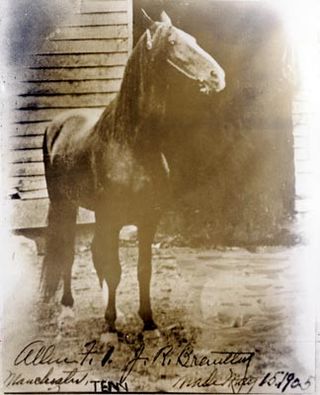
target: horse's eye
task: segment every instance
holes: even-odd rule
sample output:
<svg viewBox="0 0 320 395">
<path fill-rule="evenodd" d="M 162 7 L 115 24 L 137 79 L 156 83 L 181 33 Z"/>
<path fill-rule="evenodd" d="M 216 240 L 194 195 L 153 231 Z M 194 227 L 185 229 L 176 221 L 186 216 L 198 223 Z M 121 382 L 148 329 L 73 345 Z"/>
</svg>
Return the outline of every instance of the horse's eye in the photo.
<svg viewBox="0 0 320 395">
<path fill-rule="evenodd" d="M 173 39 L 172 39 L 170 40 L 169 41 L 170 45 L 174 46 L 176 43 L 177 42 Z"/>
</svg>

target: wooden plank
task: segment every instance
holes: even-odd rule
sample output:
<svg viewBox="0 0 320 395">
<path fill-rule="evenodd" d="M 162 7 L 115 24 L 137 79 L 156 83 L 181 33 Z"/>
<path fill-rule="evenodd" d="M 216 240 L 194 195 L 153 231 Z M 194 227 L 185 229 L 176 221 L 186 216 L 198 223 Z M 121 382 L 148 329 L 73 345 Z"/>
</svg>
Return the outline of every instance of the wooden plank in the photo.
<svg viewBox="0 0 320 395">
<path fill-rule="evenodd" d="M 129 52 L 130 54 L 133 48 L 133 0 L 127 0 L 128 4 L 128 14 L 127 12 L 128 20 L 128 31 L 129 33 L 128 38 L 128 42 Z"/>
<path fill-rule="evenodd" d="M 101 93 L 93 94 L 89 94 L 79 95 L 62 95 L 40 96 L 33 96 L 21 97 L 17 99 L 17 109 L 22 109 L 24 110 L 30 108 L 31 110 L 35 109 L 48 108 L 55 108 L 66 109 L 84 107 L 88 107 L 107 106 L 115 96 L 115 93 Z"/>
<path fill-rule="evenodd" d="M 114 26 L 110 25 L 106 26 L 92 26 L 70 27 L 63 27 L 56 30 L 53 37 L 55 40 L 68 39 L 98 39 L 107 38 L 107 39 L 114 38 L 128 38 L 128 27 L 126 23 L 122 25 Z"/>
<path fill-rule="evenodd" d="M 34 200 L 12 200 L 8 202 L 7 207 L 9 213 L 10 211 L 9 225 L 11 229 L 15 229 L 32 228 L 42 227 L 46 226 L 47 222 L 47 216 L 49 201 L 48 199 L 38 199 Z M 85 223 L 95 223 L 93 212 L 80 208 L 79 211 L 77 221 L 78 224 Z"/>
<path fill-rule="evenodd" d="M 20 177 L 22 178 L 15 177 L 11 177 L 8 181 L 9 187 L 11 188 L 15 188 L 18 190 L 23 192 L 30 191 L 38 190 L 42 189 L 46 189 L 46 181 L 44 176 L 35 176 L 33 177 Z"/>
<path fill-rule="evenodd" d="M 94 80 L 76 81 L 72 80 L 64 81 L 43 81 L 28 83 L 22 83 L 19 91 L 21 92 L 19 96 L 24 96 L 56 94 L 62 95 L 63 94 L 77 94 L 100 93 L 110 93 L 119 92 L 121 84 L 121 79 L 109 79 L 107 80 Z"/>
<path fill-rule="evenodd" d="M 296 173 L 297 175 L 302 174 L 312 174 L 313 169 L 312 168 L 312 163 L 309 161 L 311 160 L 299 160 L 295 162 Z"/>
<path fill-rule="evenodd" d="M 95 14 L 79 14 L 73 15 L 72 20 L 67 20 L 69 21 L 62 22 L 61 26 L 67 26 L 65 27 L 76 26 L 87 26 L 108 25 L 112 25 L 123 24 L 128 22 L 128 17 L 126 12 L 107 12 L 109 13 Z"/>
<path fill-rule="evenodd" d="M 27 135 L 19 137 L 11 137 L 9 140 L 9 148 L 13 150 L 26 149 L 37 149 L 42 147 L 43 141 L 43 134 L 42 135 L 34 136 Z M 45 129 L 42 129 L 42 134 L 43 132 L 44 134 Z"/>
<path fill-rule="evenodd" d="M 58 68 L 62 67 L 69 68 L 67 67 L 74 68 L 92 67 L 111 66 L 118 66 L 125 65 L 127 61 L 128 56 L 126 52 L 124 53 L 108 53 L 86 54 L 79 54 L 75 55 L 71 54 L 52 55 L 41 55 L 37 54 L 30 56 L 29 67 L 34 68 L 44 68 L 48 67 L 52 68 L 56 67 Z"/>
<path fill-rule="evenodd" d="M 308 149 L 303 148 L 301 149 L 295 149 L 294 156 L 297 163 L 300 161 L 305 161 L 310 160 L 310 153 Z"/>
<path fill-rule="evenodd" d="M 32 163 L 16 164 L 11 164 L 9 170 L 9 175 L 10 177 L 31 176 L 39 176 L 44 175 L 44 165 L 41 161 L 36 163 Z"/>
<path fill-rule="evenodd" d="M 12 138 L 20 136 L 22 137 L 25 136 L 31 136 L 36 137 L 43 134 L 45 129 L 49 124 L 51 122 L 45 122 L 43 123 L 35 123 L 27 124 L 11 125 L 13 126 L 11 130 L 11 136 Z M 19 144 L 18 139 L 17 142 Z"/>
<path fill-rule="evenodd" d="M 21 110 L 16 110 L 12 112 L 12 122 L 17 122 L 25 124 L 28 123 L 40 122 L 46 121 L 50 121 L 56 116 L 67 110 L 67 108 L 45 108 L 47 109 Z M 101 113 L 105 107 L 106 106 L 92 107 L 93 110 L 101 110 Z M 80 112 L 84 108 L 79 108 Z"/>
<path fill-rule="evenodd" d="M 36 200 L 32 200 L 27 201 L 17 200 L 13 200 L 8 203 L 10 213 L 9 224 L 10 228 L 14 229 L 31 228 L 41 227 L 46 225 L 46 222 L 49 202 L 48 199 L 40 199 Z"/>
<path fill-rule="evenodd" d="M 114 79 L 116 78 L 121 79 L 123 75 L 124 71 L 124 66 L 113 66 L 111 67 L 106 67 L 76 68 L 51 68 L 31 70 L 26 70 L 24 73 L 22 82 L 35 81 L 63 81 L 65 80 L 76 81 L 98 79 Z"/>
<path fill-rule="evenodd" d="M 82 0 L 81 6 L 80 9 L 81 13 L 98 13 L 122 11 L 127 12 L 128 2 L 123 0 L 109 1 L 86 0 Z"/>
<path fill-rule="evenodd" d="M 48 198 L 48 193 L 46 188 L 44 189 L 42 189 L 30 191 L 18 191 L 17 193 L 21 201 L 22 200 L 28 200 L 41 199 Z"/>
<path fill-rule="evenodd" d="M 18 150 L 14 150 L 9 153 L 8 156 L 9 163 L 26 163 L 39 162 L 43 160 L 43 156 L 42 149 L 38 148 L 39 149 L 33 149 L 21 150 L 23 149 Z"/>
<path fill-rule="evenodd" d="M 59 54 L 73 54 L 77 53 L 81 54 L 88 53 L 99 53 L 122 52 L 128 52 L 128 38 L 120 38 L 118 39 L 110 39 L 94 40 L 58 41 L 48 41 L 44 44 L 42 53 Z"/>
</svg>

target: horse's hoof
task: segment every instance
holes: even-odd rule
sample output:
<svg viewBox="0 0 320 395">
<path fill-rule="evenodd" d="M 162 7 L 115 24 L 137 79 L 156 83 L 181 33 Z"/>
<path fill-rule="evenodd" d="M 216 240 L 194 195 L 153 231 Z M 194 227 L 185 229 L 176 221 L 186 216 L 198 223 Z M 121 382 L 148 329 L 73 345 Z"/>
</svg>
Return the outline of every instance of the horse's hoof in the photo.
<svg viewBox="0 0 320 395">
<path fill-rule="evenodd" d="M 63 340 L 63 337 L 60 332 L 59 332 L 55 338 L 55 343 L 58 344 Z"/>
<path fill-rule="evenodd" d="M 152 320 L 145 321 L 144 324 L 143 331 L 152 331 L 158 328 L 157 327 L 157 326 L 155 322 L 151 319 Z"/>
<path fill-rule="evenodd" d="M 145 331 L 143 334 L 143 340 L 146 341 L 159 340 L 161 336 L 159 329 L 155 328 L 157 329 Z"/>
<path fill-rule="evenodd" d="M 61 303 L 64 307 L 68 307 L 72 308 L 74 304 L 74 300 L 71 294 L 67 295 L 63 295 L 62 300 L 61 298 Z"/>
<path fill-rule="evenodd" d="M 69 307 L 62 306 L 62 309 L 60 314 L 59 314 L 57 322 L 59 330 L 64 332 L 67 333 L 74 329 L 75 324 L 74 320 L 75 316 L 73 309 Z"/>
<path fill-rule="evenodd" d="M 61 312 L 59 316 L 61 318 L 74 318 L 75 316 L 74 310 L 69 306 L 62 306 Z"/>
<path fill-rule="evenodd" d="M 108 344 L 117 345 L 118 343 L 118 336 L 117 332 L 113 331 L 115 332 L 106 332 L 101 334 L 100 339 L 100 343 L 104 344 Z"/>
</svg>

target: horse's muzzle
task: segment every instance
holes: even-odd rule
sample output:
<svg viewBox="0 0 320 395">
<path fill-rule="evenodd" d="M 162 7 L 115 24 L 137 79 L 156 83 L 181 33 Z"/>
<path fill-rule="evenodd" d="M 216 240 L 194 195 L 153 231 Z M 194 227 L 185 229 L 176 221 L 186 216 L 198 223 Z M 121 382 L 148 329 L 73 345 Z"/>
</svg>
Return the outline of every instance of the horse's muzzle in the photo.
<svg viewBox="0 0 320 395">
<path fill-rule="evenodd" d="M 222 91 L 225 87 L 226 86 L 225 79 L 225 75 L 224 71 L 220 68 L 218 71 L 212 70 L 210 74 L 210 82 L 212 83 L 213 87 L 212 89 L 216 92 L 218 92 Z"/>
<path fill-rule="evenodd" d="M 207 80 L 198 80 L 199 88 L 200 88 L 200 92 L 208 95 L 209 94 L 213 92 L 214 92 L 218 93 L 224 89 L 226 85 L 224 76 L 221 77 L 223 78 L 218 78 L 214 76 Z"/>
</svg>

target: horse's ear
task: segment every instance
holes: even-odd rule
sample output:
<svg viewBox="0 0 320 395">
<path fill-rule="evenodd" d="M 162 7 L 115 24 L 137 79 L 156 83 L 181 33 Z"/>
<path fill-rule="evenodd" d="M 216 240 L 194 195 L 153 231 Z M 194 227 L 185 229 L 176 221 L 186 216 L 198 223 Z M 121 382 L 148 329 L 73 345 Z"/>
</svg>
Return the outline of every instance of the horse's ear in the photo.
<svg viewBox="0 0 320 395">
<path fill-rule="evenodd" d="M 141 10 L 144 22 L 147 27 L 152 27 L 150 26 L 154 24 L 154 21 L 152 19 L 146 12 L 142 7 Z"/>
<path fill-rule="evenodd" d="M 146 46 L 148 50 L 151 50 L 153 46 L 153 42 L 150 29 L 147 29 L 146 32 Z"/>
<path fill-rule="evenodd" d="M 165 11 L 162 11 L 161 16 L 160 14 L 160 18 L 161 22 L 163 22 L 169 25 L 172 25 L 172 23 L 171 19 Z"/>
</svg>

